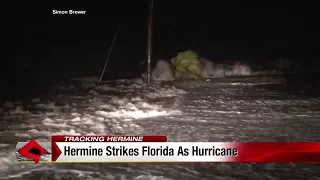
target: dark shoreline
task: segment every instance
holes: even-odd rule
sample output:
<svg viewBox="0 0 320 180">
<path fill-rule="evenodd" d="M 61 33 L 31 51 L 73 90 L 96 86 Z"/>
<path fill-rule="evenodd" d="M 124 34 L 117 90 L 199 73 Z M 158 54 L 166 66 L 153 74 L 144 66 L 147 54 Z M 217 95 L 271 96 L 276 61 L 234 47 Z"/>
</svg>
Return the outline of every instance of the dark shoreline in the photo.
<svg viewBox="0 0 320 180">
<path fill-rule="evenodd" d="M 49 93 L 53 91 L 53 87 L 65 84 L 69 84 L 70 80 L 65 80 L 65 81 L 56 79 L 58 80 L 51 81 L 41 82 L 41 84 L 34 82 L 22 81 L 16 84 L 12 82 L 2 83 L 0 102 L 2 103 L 6 101 L 29 101 L 38 95 L 45 93 Z M 270 78 L 275 77 L 283 77 L 286 81 L 286 86 L 291 88 L 290 91 L 298 90 L 303 89 L 305 90 L 307 94 L 314 95 L 320 94 L 320 82 L 319 84 L 320 78 L 320 72 L 305 72 L 301 73 L 289 73 L 279 74 L 259 75 L 249 76 L 252 77 L 266 77 Z M 134 78 L 134 76 L 127 76 L 119 77 L 114 76 L 104 80 L 111 80 L 129 78 Z M 234 77 L 224 77 L 223 79 L 229 79 Z"/>
</svg>

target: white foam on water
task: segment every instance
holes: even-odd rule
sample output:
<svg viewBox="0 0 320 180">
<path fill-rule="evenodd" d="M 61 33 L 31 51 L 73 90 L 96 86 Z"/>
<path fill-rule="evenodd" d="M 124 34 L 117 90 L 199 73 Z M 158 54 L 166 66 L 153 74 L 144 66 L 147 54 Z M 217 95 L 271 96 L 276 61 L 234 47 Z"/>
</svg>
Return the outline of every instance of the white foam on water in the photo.
<svg viewBox="0 0 320 180">
<path fill-rule="evenodd" d="M 229 76 L 249 76 L 253 74 L 250 67 L 246 64 L 241 63 L 239 62 L 235 62 L 232 66 L 228 66 L 223 64 L 214 64 L 214 62 L 204 58 L 200 58 L 200 61 L 202 65 L 201 77 L 206 79 L 209 78 L 219 78 Z M 156 65 L 151 74 L 152 80 L 157 81 L 171 81 L 175 80 L 175 75 L 174 68 L 170 62 L 165 60 L 159 60 Z M 187 73 L 182 76 L 178 79 L 187 79 L 191 76 L 191 72 L 190 75 Z M 145 72 L 142 76 L 146 80 L 147 76 Z"/>
<path fill-rule="evenodd" d="M 6 173 L 10 171 L 12 168 L 12 167 L 17 165 L 18 164 L 16 159 L 15 152 L 14 152 L 11 150 L 15 148 L 11 145 L 9 146 L 1 147 L 0 156 L 0 177 L 5 177 Z"/>
<path fill-rule="evenodd" d="M 86 94 L 79 96 L 63 95 L 56 99 L 63 99 L 67 104 L 60 105 L 54 101 L 45 102 L 41 99 L 35 107 L 38 114 L 30 112 L 14 104 L 11 111 L 20 113 L 6 113 L 4 120 L 22 121 L 9 126 L 5 132 L 0 132 L 8 138 L 12 135 L 13 141 L 17 140 L 22 141 L 32 138 L 47 140 L 53 135 L 94 135 L 117 134 L 126 134 L 165 133 L 176 140 L 187 141 L 191 139 L 205 141 L 210 141 L 209 137 L 215 140 L 230 140 L 239 141 L 247 132 L 264 133 L 270 137 L 264 129 L 278 125 L 285 121 L 299 117 L 301 121 L 309 120 L 313 117 L 319 117 L 319 109 L 308 110 L 306 107 L 318 105 L 320 101 L 316 99 L 292 99 L 285 100 L 264 98 L 279 96 L 279 92 L 268 90 L 260 90 L 264 97 L 263 99 L 252 99 L 251 92 L 246 92 L 241 85 L 249 85 L 250 83 L 240 83 L 235 77 L 234 82 L 230 82 L 228 87 L 222 87 L 207 89 L 206 95 L 196 91 L 191 95 L 185 98 L 187 92 L 173 87 L 162 87 L 154 85 L 146 86 L 138 80 L 120 80 L 116 82 L 119 86 L 112 89 L 112 85 L 103 85 L 95 86 L 94 90 Z M 179 167 L 172 165 L 167 165 L 167 169 L 152 165 L 144 165 L 141 169 L 129 167 L 122 171 L 114 172 L 98 171 L 98 165 L 83 166 L 86 171 L 82 171 L 78 166 L 49 166 L 45 165 L 37 166 L 18 165 L 13 151 L 15 144 L 6 143 L 0 144 L 0 176 L 7 178 L 25 178 L 30 174 L 39 175 L 39 169 L 51 173 L 53 178 L 60 179 L 68 175 L 82 179 L 170 179 L 160 174 L 172 169 L 177 172 Z M 229 164 L 213 165 L 209 172 L 202 172 L 191 166 L 187 169 L 182 169 L 181 176 L 198 179 L 199 175 L 207 175 L 213 179 L 234 179 L 219 175 L 213 172 L 231 172 L 232 168 Z M 237 171 L 231 174 L 235 176 L 248 177 L 248 172 L 252 172 L 252 165 L 244 165 Z M 182 106 L 174 106 L 166 107 L 161 99 L 174 100 L 177 96 Z M 284 136 L 288 136 L 289 128 L 285 128 L 280 132 Z M 263 177 L 273 179 L 273 174 L 269 172 Z M 160 118 L 158 122 L 156 117 L 167 116 L 169 118 Z M 251 84 L 262 82 L 261 78 Z M 236 132 L 244 126 L 244 131 Z M 260 93 L 258 87 L 254 93 Z M 163 121 L 169 121 L 162 124 L 157 124 Z M 148 122 L 148 118 L 152 118 L 152 122 Z M 277 170 L 273 166 L 270 170 Z M 108 171 L 113 168 L 118 166 L 114 165 Z M 92 167 L 92 172 L 87 168 Z M 183 123 L 177 124 L 177 120 Z M 13 109 L 19 107 L 21 109 Z M 51 167 L 46 169 L 43 167 Z"/>
<path fill-rule="evenodd" d="M 238 62 L 236 62 L 232 67 L 232 75 L 238 76 L 241 75 L 247 76 L 251 75 L 251 69 L 248 65 L 242 64 L 241 64 Z"/>
<path fill-rule="evenodd" d="M 81 116 L 81 114 L 76 112 L 71 113 L 72 116 L 76 116 L 77 117 Z"/>
<path fill-rule="evenodd" d="M 152 79 L 156 81 L 171 81 L 175 79 L 174 76 L 175 76 L 174 73 L 172 66 L 170 62 L 165 60 L 159 60 L 156 65 L 152 72 L 151 73 Z"/>
<path fill-rule="evenodd" d="M 127 80 L 117 81 L 118 85 L 122 85 L 122 88 L 114 88 L 109 85 L 94 86 L 98 91 L 91 92 L 83 96 L 61 95 L 57 98 L 66 99 L 67 104 L 59 106 L 56 101 L 47 101 L 41 98 L 33 99 L 32 103 L 36 103 L 34 107 L 37 111 L 37 115 L 27 111 L 21 106 L 17 106 L 13 103 L 9 103 L 5 104 L 5 108 L 11 108 L 3 119 L 17 119 L 23 121 L 25 125 L 15 126 L 13 132 L 13 136 L 21 140 L 29 140 L 33 138 L 45 140 L 50 140 L 51 135 L 94 135 L 117 134 L 123 134 L 127 133 L 134 134 L 140 134 L 144 132 L 143 128 L 135 120 L 161 116 L 168 116 L 181 113 L 179 110 L 165 108 L 160 105 L 149 102 L 143 96 L 158 88 L 158 91 L 146 96 L 161 97 L 173 96 L 180 94 L 179 90 L 170 87 L 166 88 L 153 87 L 150 89 L 145 89 L 140 78 L 132 80 Z M 3 176 L 10 178 L 24 176 L 30 169 L 18 173 L 10 174 L 10 169 L 19 168 L 23 166 L 16 163 L 16 159 L 13 150 L 14 148 L 8 150 L 5 146 L 0 146 L 1 150 L 0 157 L 0 171 Z M 128 96 L 123 97 L 119 96 L 109 95 L 108 91 L 125 92 L 129 92 Z M 136 91 L 136 89 L 140 90 L 140 94 L 133 96 L 129 93 Z"/>
<path fill-rule="evenodd" d="M 218 66 L 214 67 L 211 77 L 214 78 L 218 78 L 225 77 L 225 70 L 223 65 L 216 65 Z"/>
<path fill-rule="evenodd" d="M 18 106 L 13 110 L 9 111 L 9 114 L 14 115 L 18 115 L 18 114 L 22 115 L 23 114 L 30 114 L 30 112 L 23 109 L 23 107 Z"/>
<path fill-rule="evenodd" d="M 116 91 L 119 90 L 115 87 L 113 87 L 109 85 L 101 85 L 96 87 L 95 88 L 95 89 L 107 91 Z"/>
<path fill-rule="evenodd" d="M 136 177 L 133 179 L 140 180 L 173 180 L 171 178 L 167 178 L 163 176 L 159 176 L 147 175 L 141 175 Z"/>
<path fill-rule="evenodd" d="M 46 104 L 37 104 L 36 107 L 39 108 L 48 109 L 52 109 L 56 108 L 55 103 L 56 102 L 50 102 Z"/>
<path fill-rule="evenodd" d="M 97 115 L 109 118 L 131 118 L 135 119 L 152 117 L 178 114 L 180 113 L 179 111 L 171 110 L 167 110 L 161 106 L 157 105 L 150 104 L 146 102 L 140 102 L 142 101 L 137 102 L 137 98 L 136 98 L 129 100 L 128 98 L 124 98 L 122 99 L 118 97 L 113 97 L 110 103 L 114 104 L 119 105 L 119 107 L 110 112 L 108 112 L 100 110 L 95 112 Z M 134 100 L 133 102 L 130 101 Z"/>
<path fill-rule="evenodd" d="M 214 64 L 213 62 L 208 60 L 204 58 L 201 58 L 200 61 L 203 67 L 202 69 L 201 76 L 204 78 L 209 78 L 214 75 Z"/>
<path fill-rule="evenodd" d="M 147 93 L 146 94 L 145 96 L 151 99 L 161 98 L 168 97 L 174 97 L 178 95 L 181 95 L 186 94 L 186 91 L 173 87 L 171 88 L 162 88 L 155 92 L 151 92 Z"/>
<path fill-rule="evenodd" d="M 161 88 L 152 86 L 150 90 L 143 89 L 141 78 L 132 80 L 120 80 L 116 82 L 120 85 L 123 85 L 123 88 L 113 88 L 109 85 L 105 85 L 97 86 L 97 89 L 107 92 L 111 90 L 119 92 L 131 92 L 132 84 L 138 85 L 142 93 L 139 95 L 124 97 L 108 95 L 100 91 L 95 92 L 94 99 L 90 96 L 81 96 L 59 95 L 58 98 L 71 98 L 66 105 L 58 106 L 55 101 L 48 101 L 37 98 L 32 101 L 38 110 L 36 115 L 23 109 L 22 107 L 8 104 L 6 107 L 17 107 L 9 111 L 3 119 L 14 119 L 19 116 L 26 123 L 23 127 L 28 129 L 19 131 L 22 126 L 11 127 L 15 129 L 15 137 L 22 138 L 27 140 L 34 137 L 49 139 L 50 136 L 63 134 L 74 135 L 85 135 L 125 133 L 131 132 L 136 133 L 143 132 L 143 129 L 134 120 L 156 117 L 159 116 L 168 116 L 181 114 L 181 111 L 169 108 L 165 108 L 161 105 L 148 102 L 145 98 L 155 99 L 159 97 L 171 97 L 183 94 L 183 91 L 172 87 Z M 0 157 L 4 159 L 9 156 L 2 154 Z M 14 161 L 14 157 L 10 157 L 10 161 Z M 157 89 L 157 92 L 150 92 Z M 7 162 L 5 159 L 1 162 Z M 92 92 L 87 95 L 93 94 Z"/>
<path fill-rule="evenodd" d="M 54 120 L 49 118 L 45 118 L 42 123 L 44 123 L 42 124 L 48 127 L 52 127 L 61 128 L 70 127 L 66 122 L 60 123 L 62 122 L 58 123 L 56 123 L 58 122 Z"/>
<path fill-rule="evenodd" d="M 172 66 L 170 62 L 166 60 L 158 60 L 156 65 L 152 71 L 151 73 L 151 77 L 153 81 L 173 81 L 175 78 L 175 74 Z M 143 73 L 142 76 L 143 79 L 147 79 L 147 74 L 145 73 Z"/>
<path fill-rule="evenodd" d="M 120 105 L 124 105 L 128 103 L 129 103 L 129 99 L 125 97 L 123 98 L 115 96 L 111 98 L 110 102 L 111 104 Z"/>
</svg>

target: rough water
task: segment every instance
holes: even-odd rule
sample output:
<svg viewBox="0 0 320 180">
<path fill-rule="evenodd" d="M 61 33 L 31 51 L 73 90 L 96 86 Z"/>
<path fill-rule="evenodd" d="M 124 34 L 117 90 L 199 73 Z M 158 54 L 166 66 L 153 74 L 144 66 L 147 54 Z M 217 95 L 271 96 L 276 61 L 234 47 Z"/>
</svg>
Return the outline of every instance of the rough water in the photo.
<svg viewBox="0 0 320 180">
<path fill-rule="evenodd" d="M 54 88 L 52 93 L 40 95 L 28 103 L 10 102 L 5 103 L 0 111 L 1 115 L 0 138 L 0 179 L 84 179 L 103 179 L 172 180 L 179 179 L 192 180 L 219 179 L 223 180 L 244 179 L 303 179 L 320 180 L 320 165 L 316 164 L 272 163 L 183 163 L 91 164 L 59 164 L 55 165 L 41 164 L 37 165 L 27 164 L 18 164 L 14 153 L 16 142 L 33 139 L 48 141 L 51 135 L 90 135 L 96 134 L 103 135 L 121 134 L 130 135 L 165 135 L 169 137 L 169 141 L 226 141 L 320 141 L 320 97 L 312 90 L 315 84 L 301 81 L 293 83 L 292 78 L 281 76 L 258 76 L 256 77 L 237 77 L 217 79 L 209 81 L 184 81 L 161 84 L 154 84 L 150 87 L 145 86 L 141 80 L 121 80 L 111 83 L 98 85 L 89 81 L 73 81 L 65 85 Z"/>
</svg>

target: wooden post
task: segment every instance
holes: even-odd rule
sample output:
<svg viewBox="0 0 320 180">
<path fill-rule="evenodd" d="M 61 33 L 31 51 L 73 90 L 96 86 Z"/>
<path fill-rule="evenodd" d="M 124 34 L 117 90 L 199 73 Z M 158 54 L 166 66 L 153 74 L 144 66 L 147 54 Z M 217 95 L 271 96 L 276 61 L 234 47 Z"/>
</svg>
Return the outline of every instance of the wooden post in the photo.
<svg viewBox="0 0 320 180">
<path fill-rule="evenodd" d="M 148 59 L 147 74 L 147 78 L 148 84 L 151 84 L 151 58 L 152 42 L 152 28 L 153 12 L 153 0 L 150 0 L 149 18 L 148 21 L 148 40 L 147 55 Z"/>
</svg>

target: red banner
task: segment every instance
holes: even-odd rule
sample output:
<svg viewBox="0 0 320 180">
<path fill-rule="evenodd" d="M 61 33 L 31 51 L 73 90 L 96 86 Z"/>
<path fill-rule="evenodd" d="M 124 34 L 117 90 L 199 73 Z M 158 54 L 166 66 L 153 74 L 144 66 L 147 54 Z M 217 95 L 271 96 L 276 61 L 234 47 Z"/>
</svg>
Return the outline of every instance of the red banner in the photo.
<svg viewBox="0 0 320 180">
<path fill-rule="evenodd" d="M 320 162 L 320 142 L 247 142 L 245 143 L 235 143 L 236 146 L 239 152 L 237 157 L 235 158 L 233 162 Z"/>
<path fill-rule="evenodd" d="M 61 153 L 61 148 L 67 146 L 73 147 L 78 147 L 81 142 L 90 142 L 92 147 L 104 149 L 108 146 L 114 146 L 117 148 L 136 148 L 138 153 L 144 146 L 154 150 L 158 147 L 165 147 L 169 149 L 173 149 L 174 153 L 169 156 L 165 156 L 169 162 L 249 162 L 264 162 L 268 163 L 275 162 L 273 163 L 286 162 L 303 162 L 320 163 L 320 142 L 242 142 L 244 143 L 236 142 L 167 142 L 167 136 L 71 136 L 74 137 L 78 137 L 78 139 L 67 140 L 66 137 L 72 137 L 70 136 L 52 136 L 52 161 L 56 161 L 62 152 Z M 151 161 L 157 159 L 161 160 L 163 157 L 158 156 L 147 159 L 149 157 L 137 155 L 136 158 L 137 158 L 136 162 L 142 161 Z M 111 140 L 114 137 L 132 137 L 133 139 L 128 140 L 135 140 L 139 137 L 142 137 L 141 141 L 130 141 L 124 142 L 124 139 L 115 141 Z M 190 152 L 182 156 L 176 154 L 180 148 L 185 150 L 185 152 Z M 125 159 L 125 156 L 119 156 L 119 159 Z M 86 139 L 86 137 L 97 137 L 92 139 Z M 132 157 L 128 157 L 128 161 L 132 159 Z M 60 150 L 57 144 L 60 144 Z M 92 141 L 95 140 L 99 140 L 101 137 L 100 141 Z M 138 142 L 136 143 L 130 143 L 132 142 Z"/>
</svg>

